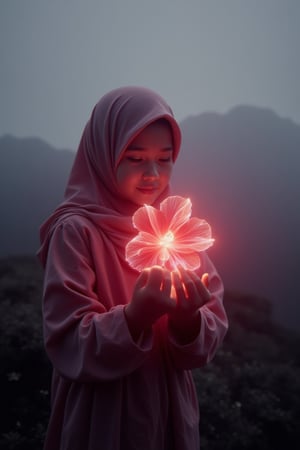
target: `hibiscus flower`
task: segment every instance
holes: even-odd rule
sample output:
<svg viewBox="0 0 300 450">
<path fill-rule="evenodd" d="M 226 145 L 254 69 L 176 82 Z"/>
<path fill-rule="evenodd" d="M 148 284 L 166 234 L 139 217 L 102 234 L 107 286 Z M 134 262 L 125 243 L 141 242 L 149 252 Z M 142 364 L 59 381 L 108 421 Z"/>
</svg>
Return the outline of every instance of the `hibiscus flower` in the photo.
<svg viewBox="0 0 300 450">
<path fill-rule="evenodd" d="M 140 232 L 126 245 L 126 259 L 131 267 L 139 271 L 152 266 L 157 265 L 164 267 L 171 271 L 176 270 L 179 264 L 185 269 L 190 270 L 194 270 L 200 267 L 201 263 L 199 252 L 204 251 L 212 245 L 214 240 L 211 236 L 211 229 L 209 224 L 205 220 L 193 217 L 191 217 L 192 207 L 190 199 L 177 196 L 169 196 L 160 205 L 160 210 L 149 205 L 145 205 L 137 210 L 133 216 L 133 225 Z"/>
</svg>

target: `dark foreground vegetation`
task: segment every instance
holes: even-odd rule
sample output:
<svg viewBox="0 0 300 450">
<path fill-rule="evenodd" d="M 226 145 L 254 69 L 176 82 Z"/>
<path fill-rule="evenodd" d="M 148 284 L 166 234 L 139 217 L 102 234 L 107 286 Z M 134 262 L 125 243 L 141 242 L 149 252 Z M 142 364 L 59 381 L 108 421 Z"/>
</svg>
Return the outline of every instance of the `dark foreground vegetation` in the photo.
<svg viewBox="0 0 300 450">
<path fill-rule="evenodd" d="M 224 297 L 230 321 L 230 328 L 222 348 L 212 363 L 200 370 L 193 372 L 198 392 L 201 415 L 201 450 L 277 450 L 294 448 L 294 443 L 300 440 L 300 336 L 294 332 L 281 328 L 272 322 L 270 303 L 265 299 L 229 292 Z M 1 365 L 0 369 L 1 409 L 0 449 L 9 450 L 41 450 L 49 413 L 49 399 L 51 368 L 44 352 L 42 338 L 41 309 L 42 271 L 34 257 L 21 257 L 0 260 L 0 301 Z"/>
</svg>

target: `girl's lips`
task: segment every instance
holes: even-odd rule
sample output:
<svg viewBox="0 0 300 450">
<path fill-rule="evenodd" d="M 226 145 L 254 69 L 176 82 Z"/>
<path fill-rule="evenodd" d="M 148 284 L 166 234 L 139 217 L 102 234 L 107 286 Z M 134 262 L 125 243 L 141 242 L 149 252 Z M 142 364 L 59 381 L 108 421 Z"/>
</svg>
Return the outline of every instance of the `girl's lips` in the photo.
<svg viewBox="0 0 300 450">
<path fill-rule="evenodd" d="M 156 187 L 150 186 L 152 187 L 138 187 L 137 189 L 141 192 L 147 194 L 151 194 L 157 191 L 159 189 Z"/>
</svg>

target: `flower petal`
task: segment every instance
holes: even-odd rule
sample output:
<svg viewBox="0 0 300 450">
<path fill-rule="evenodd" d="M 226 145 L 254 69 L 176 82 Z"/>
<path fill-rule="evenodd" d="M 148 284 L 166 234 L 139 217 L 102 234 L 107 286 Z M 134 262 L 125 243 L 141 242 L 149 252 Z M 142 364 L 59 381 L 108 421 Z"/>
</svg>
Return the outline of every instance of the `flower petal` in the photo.
<svg viewBox="0 0 300 450">
<path fill-rule="evenodd" d="M 192 206 L 191 202 L 189 198 L 185 198 L 178 196 L 169 196 L 161 203 L 160 208 L 164 214 L 166 218 L 168 224 L 168 229 L 174 232 L 181 226 L 190 219 Z"/>
<path fill-rule="evenodd" d="M 130 248 L 127 254 L 126 259 L 130 266 L 139 271 L 141 271 L 146 268 L 151 267 L 155 265 L 161 265 L 162 263 L 159 257 L 160 252 L 156 249 L 146 248 L 140 249 L 140 246 L 135 252 L 134 243 Z"/>
<path fill-rule="evenodd" d="M 131 257 L 127 259 L 128 262 L 131 267 L 139 271 L 141 271 L 147 268 L 157 265 L 161 265 L 161 262 L 159 258 L 159 252 L 155 251 L 150 251 L 150 249 L 146 249 L 148 250 L 137 254 L 131 254 Z"/>
<path fill-rule="evenodd" d="M 158 236 L 166 232 L 166 223 L 164 215 L 161 211 L 155 208 L 150 205 L 145 205 L 139 208 L 134 214 L 132 219 L 134 227 L 138 229 L 139 231 L 143 231 L 154 234 Z"/>
<path fill-rule="evenodd" d="M 160 256 L 161 247 L 158 244 L 158 238 L 149 233 L 141 232 L 127 244 L 125 250 L 125 257 L 128 262 L 130 266 L 140 271 L 147 267 L 150 267 L 154 265 L 161 265 Z"/>
<path fill-rule="evenodd" d="M 159 210 L 149 205 L 145 205 L 137 210 L 133 216 L 133 224 L 139 231 L 138 235 L 129 242 L 126 247 L 125 253 L 126 258 L 130 266 L 140 271 L 147 267 L 155 265 L 163 266 L 169 270 L 176 270 L 179 265 L 188 270 L 195 270 L 200 267 L 201 263 L 199 252 L 204 251 L 212 245 L 214 240 L 211 236 L 211 229 L 209 224 L 205 220 L 196 218 L 191 218 L 191 200 L 178 196 L 172 196 L 165 199 L 161 204 Z"/>
<path fill-rule="evenodd" d="M 144 231 L 140 231 L 130 242 L 132 242 L 133 241 L 139 243 L 140 247 L 142 248 L 145 246 L 158 246 L 158 241 L 159 243 L 158 237 L 150 233 Z"/>
<path fill-rule="evenodd" d="M 200 267 L 201 263 L 198 253 L 194 252 L 187 253 L 183 255 L 180 252 L 170 251 L 170 257 L 168 261 L 167 260 L 166 268 L 169 268 L 169 270 L 176 270 L 178 266 L 182 266 L 185 270 L 195 270 Z"/>
<path fill-rule="evenodd" d="M 214 240 L 211 236 L 211 227 L 205 220 L 196 218 L 191 218 L 188 222 L 184 223 L 177 231 L 175 237 L 175 247 L 177 251 L 181 251 L 185 252 L 193 248 L 194 251 L 202 251 L 208 248 L 213 244 Z"/>
</svg>

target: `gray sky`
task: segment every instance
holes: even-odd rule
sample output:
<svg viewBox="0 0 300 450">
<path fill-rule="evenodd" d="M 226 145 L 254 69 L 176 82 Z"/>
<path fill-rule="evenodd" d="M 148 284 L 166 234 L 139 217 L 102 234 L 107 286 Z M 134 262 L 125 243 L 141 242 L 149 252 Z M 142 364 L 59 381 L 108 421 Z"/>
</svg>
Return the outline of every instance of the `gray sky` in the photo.
<svg viewBox="0 0 300 450">
<path fill-rule="evenodd" d="M 105 92 L 118 86 L 136 84 L 146 86 L 158 91 L 171 105 L 178 120 L 206 111 L 224 112 L 240 103 L 271 108 L 280 115 L 300 122 L 300 0 L 62 0 L 0 0 L 0 136 L 8 132 L 16 136 L 36 136 L 59 148 L 76 148 L 84 126 L 95 103 Z"/>
</svg>

